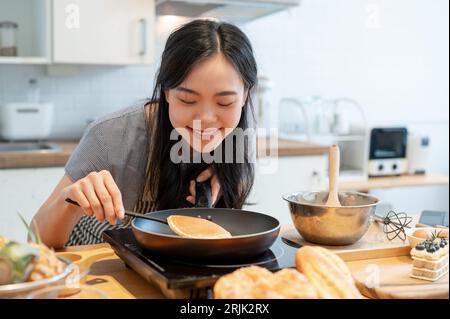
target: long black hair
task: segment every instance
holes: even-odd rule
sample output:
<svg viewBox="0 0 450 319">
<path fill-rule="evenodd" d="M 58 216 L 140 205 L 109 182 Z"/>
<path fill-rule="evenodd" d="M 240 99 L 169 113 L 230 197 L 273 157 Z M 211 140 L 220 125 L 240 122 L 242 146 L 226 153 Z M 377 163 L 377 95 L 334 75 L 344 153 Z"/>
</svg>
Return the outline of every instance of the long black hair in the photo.
<svg viewBox="0 0 450 319">
<path fill-rule="evenodd" d="M 149 102 L 150 107 L 149 134 L 149 155 L 145 182 L 144 197 L 151 202 L 152 210 L 158 210 L 193 206 L 185 200 L 189 193 L 189 182 L 194 179 L 205 169 L 211 165 L 220 182 L 222 194 L 221 198 L 217 203 L 215 207 L 242 208 L 251 190 L 254 180 L 254 163 L 249 158 L 246 146 L 244 157 L 244 162 L 238 163 L 173 163 L 170 158 L 171 147 L 177 142 L 170 139 L 170 133 L 174 128 L 169 120 L 168 105 L 165 94 L 166 90 L 175 88 L 183 82 L 195 65 L 203 60 L 221 53 L 234 67 L 241 77 L 247 94 L 247 98 L 243 107 L 241 117 L 237 127 L 245 130 L 252 126 L 249 122 L 255 120 L 251 98 L 252 92 L 257 83 L 257 67 L 250 42 L 246 35 L 237 27 L 231 24 L 207 20 L 195 20 L 180 27 L 169 36 L 162 55 L 161 64 L 156 76 L 156 81 L 152 97 Z M 224 140 L 219 146 L 224 150 Z M 231 133 L 225 140 L 232 137 Z"/>
</svg>

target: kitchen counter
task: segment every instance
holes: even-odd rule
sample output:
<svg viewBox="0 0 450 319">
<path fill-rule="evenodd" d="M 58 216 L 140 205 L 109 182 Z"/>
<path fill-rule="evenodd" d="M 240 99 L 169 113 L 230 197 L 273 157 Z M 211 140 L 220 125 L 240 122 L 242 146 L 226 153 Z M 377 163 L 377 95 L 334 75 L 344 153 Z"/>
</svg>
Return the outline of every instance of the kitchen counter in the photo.
<svg viewBox="0 0 450 319">
<path fill-rule="evenodd" d="M 131 269 L 126 267 L 124 262 L 115 254 L 110 245 L 104 244 L 68 247 L 58 252 L 58 253 L 70 258 L 76 262 L 77 258 L 95 260 L 90 266 L 90 272 L 84 280 L 84 284 L 92 286 L 104 292 L 109 298 L 126 299 L 161 299 L 165 297 L 159 289 L 145 280 Z M 402 243 L 401 247 L 397 245 L 386 252 L 380 253 L 378 257 L 373 256 L 368 259 L 361 259 L 361 254 L 365 254 L 364 249 L 360 249 L 354 247 L 354 251 L 349 250 L 345 253 L 345 249 L 340 252 L 341 258 L 345 259 L 347 265 L 352 272 L 360 271 L 366 269 L 368 263 L 376 262 L 381 265 L 389 259 L 382 259 L 396 255 L 400 251 L 405 251 L 409 252 L 409 246 Z M 420 294 L 428 295 L 430 287 L 427 282 L 421 282 L 419 286 L 416 281 L 415 284 L 407 287 Z M 282 225 L 282 234 L 288 238 L 290 233 L 296 233 L 295 228 L 290 224 Z M 445 282 L 448 278 L 440 281 L 444 283 L 444 288 L 440 287 L 447 299 L 448 297 L 448 280 L 446 284 Z M 405 272 L 409 272 L 410 260 L 406 261 L 408 270 Z M 353 256 L 352 258 L 343 258 L 345 254 Z M 75 294 L 69 298 L 78 298 Z M 397 265 L 404 267 L 404 262 Z M 385 245 L 393 245 L 384 243 L 385 247 L 390 247 Z M 338 247 L 335 249 L 343 249 Z"/>
<path fill-rule="evenodd" d="M 449 186 L 449 177 L 444 175 L 403 175 L 401 176 L 371 177 L 366 181 L 344 181 L 339 183 L 339 190 L 343 191 L 346 190 L 354 190 L 362 192 L 366 192 L 372 189 L 381 189 L 392 188 L 405 187 L 428 186 Z"/>
<path fill-rule="evenodd" d="M 271 140 L 263 138 L 258 138 L 257 142 L 258 144 L 258 157 L 270 156 L 274 156 L 278 150 L 278 156 L 310 156 L 327 155 L 329 148 L 327 145 L 321 145 L 308 143 L 304 142 L 294 141 L 279 139 L 277 147 L 269 143 Z"/>
<path fill-rule="evenodd" d="M 61 167 L 65 165 L 70 155 L 76 147 L 78 142 L 74 141 L 48 141 L 48 143 L 55 144 L 61 149 L 54 151 L 45 151 L 21 152 L 0 152 L 0 169 L 13 168 L 25 168 L 48 167 Z"/>
<path fill-rule="evenodd" d="M 89 274 L 86 276 L 84 284 L 87 284 L 105 292 L 109 298 L 118 299 L 160 299 L 165 297 L 157 287 L 149 283 L 133 270 L 126 267 L 125 263 L 115 254 L 110 245 L 104 244 L 77 246 L 69 247 L 59 251 L 64 256 L 81 256 L 85 253 L 95 256 L 97 250 L 102 255 L 110 251 L 110 256 L 97 260 L 91 265 Z"/>
<path fill-rule="evenodd" d="M 5 168 L 26 168 L 49 167 L 61 167 L 65 165 L 70 155 L 78 144 L 78 141 L 48 141 L 61 147 L 61 150 L 54 152 L 30 152 L 26 153 L 18 152 L 0 152 L 0 169 Z M 323 145 L 318 145 L 301 142 L 288 141 L 284 140 L 278 140 L 278 156 L 310 156 L 327 154 L 328 150 L 328 147 Z M 262 157 L 268 155 L 273 155 L 276 150 L 274 146 L 264 142 L 264 139 L 258 139 L 258 157 Z"/>
</svg>

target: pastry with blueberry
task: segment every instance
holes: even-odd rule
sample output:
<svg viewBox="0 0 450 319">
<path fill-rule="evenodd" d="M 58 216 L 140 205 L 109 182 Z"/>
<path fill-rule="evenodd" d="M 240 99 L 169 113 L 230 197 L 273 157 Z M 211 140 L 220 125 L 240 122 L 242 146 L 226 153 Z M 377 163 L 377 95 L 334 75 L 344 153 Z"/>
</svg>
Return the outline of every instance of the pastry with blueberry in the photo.
<svg viewBox="0 0 450 319">
<path fill-rule="evenodd" d="M 448 239 L 442 238 L 436 233 L 434 233 L 431 239 L 426 240 L 418 244 L 411 250 L 411 254 L 413 261 L 413 265 L 411 277 L 420 279 L 433 281 L 437 280 L 443 276 L 448 272 L 449 264 Z"/>
</svg>

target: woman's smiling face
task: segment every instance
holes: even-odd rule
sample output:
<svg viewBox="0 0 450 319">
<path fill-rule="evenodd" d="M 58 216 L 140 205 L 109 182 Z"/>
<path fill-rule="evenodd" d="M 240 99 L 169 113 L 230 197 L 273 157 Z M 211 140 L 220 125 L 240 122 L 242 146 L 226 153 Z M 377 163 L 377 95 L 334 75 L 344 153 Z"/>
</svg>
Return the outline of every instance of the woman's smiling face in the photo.
<svg viewBox="0 0 450 319">
<path fill-rule="evenodd" d="M 242 79 L 231 63 L 229 63 L 223 55 L 219 53 L 201 62 L 195 66 L 187 77 L 178 87 L 166 91 L 165 95 L 169 106 L 169 117 L 172 125 L 191 146 L 196 151 L 205 153 L 214 150 L 233 129 L 237 127 L 247 95 Z"/>
</svg>

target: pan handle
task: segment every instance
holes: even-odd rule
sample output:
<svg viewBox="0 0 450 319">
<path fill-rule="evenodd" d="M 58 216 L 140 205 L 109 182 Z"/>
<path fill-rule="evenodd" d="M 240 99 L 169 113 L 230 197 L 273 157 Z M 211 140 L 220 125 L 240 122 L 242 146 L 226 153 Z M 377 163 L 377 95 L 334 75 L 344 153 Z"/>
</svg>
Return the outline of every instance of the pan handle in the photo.
<svg viewBox="0 0 450 319">
<path fill-rule="evenodd" d="M 208 181 L 200 183 L 196 183 L 196 200 L 195 207 L 201 207 L 212 208 L 212 196 L 211 191 L 210 180 L 208 180 Z"/>
</svg>

